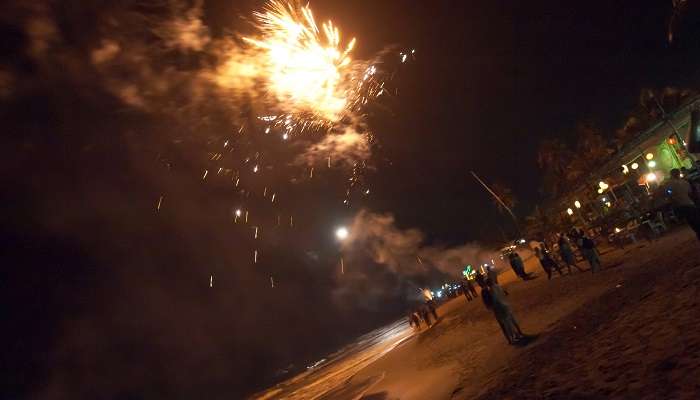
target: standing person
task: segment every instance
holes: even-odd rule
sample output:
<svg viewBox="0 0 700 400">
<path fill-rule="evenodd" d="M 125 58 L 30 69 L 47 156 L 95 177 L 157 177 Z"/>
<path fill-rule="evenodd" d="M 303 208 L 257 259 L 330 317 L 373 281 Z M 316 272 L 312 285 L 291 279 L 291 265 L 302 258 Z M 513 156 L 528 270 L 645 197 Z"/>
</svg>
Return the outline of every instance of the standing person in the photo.
<svg viewBox="0 0 700 400">
<path fill-rule="evenodd" d="M 472 299 L 477 297 L 477 293 L 472 282 L 468 278 L 464 278 L 461 285 L 464 296 L 466 297 L 468 301 L 471 301 Z"/>
<path fill-rule="evenodd" d="M 559 238 L 558 242 L 560 255 L 562 260 L 566 265 L 568 269 L 568 273 L 571 274 L 572 272 L 571 266 L 573 266 L 580 272 L 584 271 L 577 265 L 575 256 L 569 240 L 566 234 L 562 233 Z"/>
<path fill-rule="evenodd" d="M 547 275 L 549 280 L 551 278 L 552 273 L 550 265 L 545 261 L 543 252 L 539 246 L 535 247 L 535 254 L 539 261 L 543 269 Z"/>
<path fill-rule="evenodd" d="M 438 316 L 436 310 L 435 301 L 432 299 L 426 301 L 426 304 L 435 321 L 437 322 Z"/>
<path fill-rule="evenodd" d="M 473 282 L 469 279 L 468 278 L 464 281 L 466 281 L 467 288 L 471 294 L 473 298 L 476 298 L 477 296 L 478 295 Z"/>
<path fill-rule="evenodd" d="M 523 261 L 517 252 L 514 251 L 509 254 L 509 260 L 511 267 L 517 276 L 526 281 L 528 277 L 524 269 L 524 265 Z"/>
<path fill-rule="evenodd" d="M 465 278 L 460 284 L 463 294 L 469 303 L 472 299 L 471 293 L 468 289 L 467 286 L 468 285 L 464 282 L 468 280 Z"/>
<path fill-rule="evenodd" d="M 430 314 L 427 307 L 424 305 L 422 306 L 421 306 L 419 310 L 421 318 L 426 324 L 427 327 L 430 327 L 432 324 L 430 317 Z"/>
<path fill-rule="evenodd" d="M 505 337 L 509 344 L 514 344 L 525 336 L 524 335 L 512 314 L 510 308 L 505 299 L 505 295 L 499 285 L 496 284 L 487 279 L 481 293 L 483 303 L 488 309 L 492 311 Z"/>
<path fill-rule="evenodd" d="M 487 280 L 491 282 L 493 284 L 498 285 L 498 274 L 495 267 L 496 266 L 490 265 L 488 266 L 487 267 Z M 510 294 L 506 290 L 501 288 L 501 289 L 505 295 L 506 295 Z"/>
<path fill-rule="evenodd" d="M 588 262 L 591 268 L 591 272 L 594 273 L 601 270 L 601 266 L 600 259 L 598 253 L 594 240 L 593 240 L 587 236 L 583 236 L 579 241 L 579 247 L 584 257 Z"/>
<path fill-rule="evenodd" d="M 671 178 L 664 184 L 664 189 L 669 198 L 675 214 L 686 221 L 694 231 L 700 241 L 700 214 L 691 197 L 692 191 L 690 184 L 685 180 L 680 178 L 680 170 L 676 169 L 671 169 Z"/>
</svg>

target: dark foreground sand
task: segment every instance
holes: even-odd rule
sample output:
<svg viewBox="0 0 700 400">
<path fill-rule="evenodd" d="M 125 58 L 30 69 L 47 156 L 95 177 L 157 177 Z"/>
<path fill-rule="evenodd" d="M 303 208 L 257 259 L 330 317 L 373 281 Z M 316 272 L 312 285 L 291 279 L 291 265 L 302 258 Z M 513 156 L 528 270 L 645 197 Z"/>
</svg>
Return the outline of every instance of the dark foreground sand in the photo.
<svg viewBox="0 0 700 400">
<path fill-rule="evenodd" d="M 593 399 L 600 398 L 699 399 L 700 394 L 700 245 L 688 228 L 667 235 L 655 244 L 613 251 L 602 256 L 606 269 L 599 274 L 579 273 L 547 280 L 536 265 L 529 263 L 527 268 L 540 274 L 534 281 L 505 283 L 514 313 L 524 331 L 539 336 L 526 347 L 515 347 L 507 345 L 496 322 L 479 301 L 466 302 L 465 298 L 458 298 L 440 307 L 440 323 L 407 342 L 356 374 L 348 384 L 365 387 L 363 400 L 391 399 Z"/>
</svg>

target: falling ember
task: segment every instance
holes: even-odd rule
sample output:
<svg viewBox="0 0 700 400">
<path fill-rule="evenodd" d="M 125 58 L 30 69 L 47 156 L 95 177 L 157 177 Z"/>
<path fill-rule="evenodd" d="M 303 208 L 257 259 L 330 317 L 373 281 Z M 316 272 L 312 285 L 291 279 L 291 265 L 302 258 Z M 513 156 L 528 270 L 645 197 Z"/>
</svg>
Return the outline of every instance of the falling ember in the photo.
<svg viewBox="0 0 700 400">
<path fill-rule="evenodd" d="M 267 187 L 265 187 L 263 193 L 263 197 L 266 197 L 267 193 Z"/>
<path fill-rule="evenodd" d="M 271 198 L 271 202 L 274 202 L 275 200 L 276 193 L 273 193 Z"/>
<path fill-rule="evenodd" d="M 331 168 L 331 156 L 328 156 L 328 168 Z"/>
<path fill-rule="evenodd" d="M 164 195 L 163 197 L 162 194 L 159 198 L 159 200 L 157 206 L 157 211 L 159 211 L 160 210 Z"/>
<path fill-rule="evenodd" d="M 208 170 L 205 170 L 203 175 L 202 180 L 205 180 L 207 176 L 208 172 Z"/>
<path fill-rule="evenodd" d="M 310 174 L 309 178 L 313 178 L 313 173 L 314 169 L 312 166 L 310 170 Z"/>
<path fill-rule="evenodd" d="M 344 261 L 342 257 L 341 257 L 340 261 L 341 269 L 341 273 L 344 274 Z"/>
<path fill-rule="evenodd" d="M 272 288 L 274 288 L 274 280 L 272 276 L 270 276 L 271 289 Z"/>
<path fill-rule="evenodd" d="M 248 223 L 248 216 L 249 212 L 247 210 L 245 213 L 245 223 Z"/>
<path fill-rule="evenodd" d="M 290 216 L 290 227 L 293 227 L 293 216 Z"/>
<path fill-rule="evenodd" d="M 253 172 L 256 173 L 257 173 L 259 168 L 258 165 L 255 165 L 253 169 Z"/>
<path fill-rule="evenodd" d="M 240 178 L 237 178 L 236 181 L 235 186 L 238 187 L 240 180 Z"/>
<path fill-rule="evenodd" d="M 254 239 L 257 239 L 258 237 L 258 229 L 257 225 L 254 229 Z"/>
<path fill-rule="evenodd" d="M 209 286 L 211 289 L 213 286 L 213 275 L 210 275 L 210 279 Z"/>
<path fill-rule="evenodd" d="M 257 263 L 258 259 L 258 250 L 255 250 L 254 253 L 254 263 Z"/>
<path fill-rule="evenodd" d="M 282 136 L 283 140 L 287 140 L 288 138 L 288 133 L 284 133 Z"/>
</svg>

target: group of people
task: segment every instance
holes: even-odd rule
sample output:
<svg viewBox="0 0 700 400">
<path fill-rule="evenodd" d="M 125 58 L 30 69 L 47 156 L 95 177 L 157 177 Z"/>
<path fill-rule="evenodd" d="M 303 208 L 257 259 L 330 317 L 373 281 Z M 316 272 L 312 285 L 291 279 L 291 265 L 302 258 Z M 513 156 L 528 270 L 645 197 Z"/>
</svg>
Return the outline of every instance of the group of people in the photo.
<svg viewBox="0 0 700 400">
<path fill-rule="evenodd" d="M 438 318 L 436 305 L 433 299 L 426 299 L 425 303 L 409 311 L 408 316 L 409 325 L 416 329 L 420 329 L 422 321 L 427 327 L 431 326 L 436 322 Z"/>
<path fill-rule="evenodd" d="M 535 247 L 535 254 L 550 280 L 554 271 L 563 276 L 562 264 L 566 265 L 569 275 L 573 272 L 572 267 L 583 273 L 583 269 L 578 264 L 574 249 L 574 245 L 579 250 L 583 258 L 588 262 L 592 273 L 599 272 L 602 266 L 595 241 L 579 229 L 574 228 L 568 233 L 562 233 L 558 235 L 557 245 L 561 263 L 553 256 L 550 247 L 546 240 Z M 521 268 L 513 266 L 514 271 Z"/>
</svg>

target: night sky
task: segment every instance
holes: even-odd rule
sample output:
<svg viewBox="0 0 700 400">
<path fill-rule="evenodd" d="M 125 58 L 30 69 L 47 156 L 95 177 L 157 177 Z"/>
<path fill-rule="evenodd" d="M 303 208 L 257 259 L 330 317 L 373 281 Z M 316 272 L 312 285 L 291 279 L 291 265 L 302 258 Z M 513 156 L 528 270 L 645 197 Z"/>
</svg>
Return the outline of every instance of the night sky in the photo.
<svg viewBox="0 0 700 400">
<path fill-rule="evenodd" d="M 542 199 L 535 152 L 541 139 L 559 137 L 573 143 L 576 124 L 589 121 L 610 137 L 637 105 L 640 88 L 674 86 L 696 89 L 700 78 L 700 9 L 689 6 L 670 46 L 666 36 L 672 1 L 526 1 L 317 1 L 310 3 L 318 19 L 332 18 L 347 36 L 358 37 L 357 56 L 366 59 L 385 49 L 416 49 L 416 58 L 401 66 L 390 62 L 394 94 L 370 112 L 369 123 L 377 139 L 365 180 L 372 193 L 345 207 L 342 202 L 346 173 L 340 169 L 320 172 L 315 180 L 291 183 L 280 165 L 262 172 L 280 191 L 278 208 L 256 206 L 260 216 L 295 215 L 295 227 L 264 228 L 261 242 L 253 242 L 249 231 L 231 223 L 231 212 L 244 201 L 227 180 L 212 177 L 202 183 L 202 170 L 211 167 L 206 155 L 232 134 L 228 109 L 214 98 L 194 104 L 186 76 L 206 64 L 205 57 L 173 53 L 150 60 L 172 87 L 167 96 L 152 98 L 152 107 L 134 107 L 115 94 L 115 87 L 132 81 L 138 94 L 151 82 L 124 66 L 101 72 L 91 64 L 91 52 L 107 37 L 149 52 L 154 39 L 143 33 L 152 21 L 165 21 L 174 16 L 144 1 L 115 6 L 107 2 L 11 2 L 0 7 L 0 115 L 2 123 L 2 273 L 0 288 L 4 325 L 1 387 L 17 398 L 233 398 L 275 382 L 277 370 L 293 363 L 296 369 L 403 313 L 417 285 L 438 283 L 448 273 L 441 260 L 422 268 L 405 264 L 418 247 L 471 249 L 493 246 L 511 226 L 468 174 L 473 169 L 488 182 L 502 182 L 512 188 L 519 201 L 515 211 L 522 218 Z M 247 28 L 245 17 L 262 3 L 253 1 L 205 1 L 201 16 L 213 38 Z M 336 226 L 353 222 L 375 230 L 362 248 L 347 249 L 347 275 L 338 276 L 337 264 L 341 250 L 332 235 Z M 275 148 L 277 158 L 294 157 L 293 149 Z M 261 263 L 251 265 L 253 245 L 261 251 Z M 183 113 L 172 111 L 173 104 L 193 104 Z M 154 210 L 161 195 L 165 196 L 160 212 Z M 376 255 L 386 250 L 390 256 L 381 262 Z"/>
</svg>

